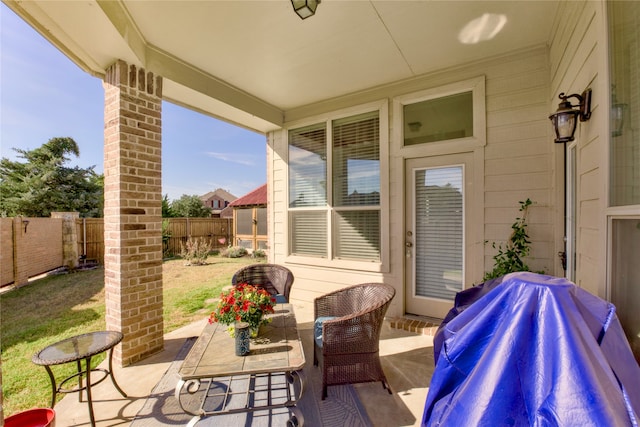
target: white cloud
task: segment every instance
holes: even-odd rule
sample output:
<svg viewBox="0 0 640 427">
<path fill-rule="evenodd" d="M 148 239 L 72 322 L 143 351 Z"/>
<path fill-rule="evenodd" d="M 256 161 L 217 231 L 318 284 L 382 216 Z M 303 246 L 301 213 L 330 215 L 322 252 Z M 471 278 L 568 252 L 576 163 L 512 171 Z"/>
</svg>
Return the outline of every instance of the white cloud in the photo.
<svg viewBox="0 0 640 427">
<path fill-rule="evenodd" d="M 208 156 L 220 160 L 239 164 L 249 166 L 254 166 L 256 163 L 252 160 L 246 158 L 246 154 L 242 153 L 230 153 L 208 152 L 204 152 Z"/>
</svg>

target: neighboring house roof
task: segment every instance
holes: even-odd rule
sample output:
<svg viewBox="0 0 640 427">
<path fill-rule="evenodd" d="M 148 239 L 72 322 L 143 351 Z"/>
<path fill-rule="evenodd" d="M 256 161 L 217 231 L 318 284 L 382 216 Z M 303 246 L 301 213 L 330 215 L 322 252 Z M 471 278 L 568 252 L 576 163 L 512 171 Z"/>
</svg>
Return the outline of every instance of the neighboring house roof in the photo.
<svg viewBox="0 0 640 427">
<path fill-rule="evenodd" d="M 209 192 L 204 195 L 200 196 L 200 199 L 204 202 L 205 202 L 215 196 L 216 196 L 226 201 L 231 202 L 237 199 L 237 197 L 227 191 L 220 188 L 217 189 L 211 192 Z"/>
<path fill-rule="evenodd" d="M 239 198 L 232 202 L 229 206 L 234 207 L 246 206 L 263 205 L 267 205 L 267 184 L 264 184 L 243 196 Z"/>
</svg>

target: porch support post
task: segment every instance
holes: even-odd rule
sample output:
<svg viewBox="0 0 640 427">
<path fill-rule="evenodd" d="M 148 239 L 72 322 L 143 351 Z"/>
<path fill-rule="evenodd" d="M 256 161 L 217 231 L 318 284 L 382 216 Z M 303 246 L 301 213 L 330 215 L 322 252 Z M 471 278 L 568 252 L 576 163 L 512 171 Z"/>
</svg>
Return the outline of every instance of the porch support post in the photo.
<svg viewBox="0 0 640 427">
<path fill-rule="evenodd" d="M 108 68 L 103 85 L 105 92 L 104 182 L 105 196 L 104 201 L 105 281 L 106 329 L 121 331 L 124 336 L 123 342 L 114 349 L 113 361 L 121 366 L 127 366 L 161 350 L 163 346 L 162 243 L 161 192 L 161 120 L 162 78 L 135 66 L 120 60 Z"/>
</svg>

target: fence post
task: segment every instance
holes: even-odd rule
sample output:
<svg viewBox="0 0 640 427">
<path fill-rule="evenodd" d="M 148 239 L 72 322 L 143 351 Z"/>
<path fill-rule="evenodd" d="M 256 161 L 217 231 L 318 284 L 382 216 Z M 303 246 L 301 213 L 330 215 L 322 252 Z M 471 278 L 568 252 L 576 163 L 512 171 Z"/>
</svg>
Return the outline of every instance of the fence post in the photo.
<svg viewBox="0 0 640 427">
<path fill-rule="evenodd" d="M 79 263 L 78 258 L 77 237 L 76 221 L 79 217 L 79 212 L 51 212 L 51 218 L 62 218 L 62 223 L 63 265 L 72 270 L 78 267 Z"/>
<path fill-rule="evenodd" d="M 3 405 L 2 378 L 1 359 L 0 362 L 0 427 L 4 426 L 4 414 Z"/>
<path fill-rule="evenodd" d="M 24 234 L 26 234 L 29 220 L 22 217 L 15 217 L 13 221 L 13 237 L 14 243 L 13 247 L 14 253 L 14 286 L 20 286 L 28 283 L 29 274 L 27 266 L 25 264 L 26 257 L 24 255 L 25 250 L 23 249 L 25 239 Z"/>
<path fill-rule="evenodd" d="M 87 253 L 87 231 L 86 218 L 82 218 L 82 222 L 83 236 L 82 240 L 83 244 L 83 250 L 82 254 L 86 259 Z"/>
</svg>

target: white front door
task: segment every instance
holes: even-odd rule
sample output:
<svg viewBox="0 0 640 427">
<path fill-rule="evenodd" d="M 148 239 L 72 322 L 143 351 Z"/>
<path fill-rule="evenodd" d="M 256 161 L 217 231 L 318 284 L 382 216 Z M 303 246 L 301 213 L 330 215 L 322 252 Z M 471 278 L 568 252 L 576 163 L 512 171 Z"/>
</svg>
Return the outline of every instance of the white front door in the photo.
<svg viewBox="0 0 640 427">
<path fill-rule="evenodd" d="M 455 295 L 470 283 L 465 263 L 470 245 L 469 214 L 472 206 L 471 197 L 473 157 L 472 153 L 462 153 L 405 160 L 405 261 L 406 313 L 439 318 L 443 318 L 452 306 Z"/>
</svg>

